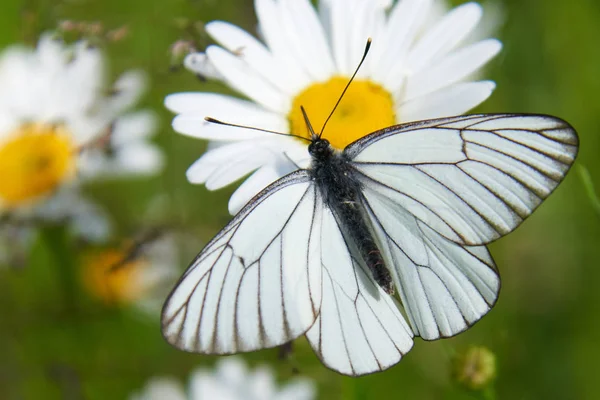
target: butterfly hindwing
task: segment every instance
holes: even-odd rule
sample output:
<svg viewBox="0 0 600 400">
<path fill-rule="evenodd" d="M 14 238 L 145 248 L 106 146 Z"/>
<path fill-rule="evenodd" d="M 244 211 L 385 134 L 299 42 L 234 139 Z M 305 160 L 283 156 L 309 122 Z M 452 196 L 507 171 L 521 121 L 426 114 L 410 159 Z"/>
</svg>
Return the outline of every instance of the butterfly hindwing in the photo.
<svg viewBox="0 0 600 400">
<path fill-rule="evenodd" d="M 385 260 L 390 271 L 414 333 L 424 339 L 429 340 L 452 336 L 467 329 L 489 311 L 497 299 L 500 287 L 500 279 L 491 256 L 484 246 L 472 247 L 459 245 L 443 237 L 391 199 L 366 184 L 363 189 L 363 202 L 372 230 L 376 237 Z"/>
<path fill-rule="evenodd" d="M 322 269 L 322 303 L 318 319 L 306 335 L 314 350 L 325 365 L 343 374 L 357 376 L 383 370 L 395 364 L 411 349 L 413 342 L 411 329 L 406 322 L 398 307 L 398 303 L 376 284 L 352 242 L 346 239 L 343 230 L 329 208 L 324 207 L 321 227 Z"/>
<path fill-rule="evenodd" d="M 202 251 L 187 270 L 165 303 L 162 319 L 164 337 L 174 346 L 187 351 L 215 354 L 227 354 L 277 346 L 294 339 L 307 331 L 317 318 L 321 301 L 320 243 L 316 239 L 320 234 L 320 221 L 317 190 L 303 170 L 284 177 L 255 197 Z"/>
</svg>

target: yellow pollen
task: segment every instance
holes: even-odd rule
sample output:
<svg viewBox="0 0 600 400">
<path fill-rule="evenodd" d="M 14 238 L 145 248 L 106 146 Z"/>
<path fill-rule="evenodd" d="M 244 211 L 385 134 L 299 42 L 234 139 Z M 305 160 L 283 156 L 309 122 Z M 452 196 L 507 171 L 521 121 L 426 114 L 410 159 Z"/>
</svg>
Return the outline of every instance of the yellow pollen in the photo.
<svg viewBox="0 0 600 400">
<path fill-rule="evenodd" d="M 389 92 L 380 85 L 368 80 L 355 79 L 350 85 L 336 110 L 329 121 L 323 135 L 336 149 L 342 149 L 356 140 L 370 133 L 396 123 L 393 99 Z M 318 132 L 331 112 L 348 81 L 347 77 L 334 77 L 326 82 L 313 84 L 295 97 L 292 106 L 292 110 L 288 117 L 292 134 L 310 137 L 299 106 L 304 106 L 313 127 Z"/>
<path fill-rule="evenodd" d="M 140 276 L 149 265 L 144 259 L 137 258 L 133 260 L 128 260 L 128 248 L 123 249 L 111 248 L 90 254 L 84 258 L 82 276 L 83 282 L 88 291 L 95 297 L 109 305 L 126 304 L 136 300 L 142 296 L 144 292 L 144 287 L 140 283 L 142 280 Z"/>
<path fill-rule="evenodd" d="M 51 193 L 62 183 L 74 175 L 75 161 L 74 143 L 65 128 L 59 125 L 35 124 L 24 124 L 15 131 L 7 135 L 7 139 L 0 143 L 0 200 L 6 208 L 13 208 L 33 201 Z"/>
</svg>

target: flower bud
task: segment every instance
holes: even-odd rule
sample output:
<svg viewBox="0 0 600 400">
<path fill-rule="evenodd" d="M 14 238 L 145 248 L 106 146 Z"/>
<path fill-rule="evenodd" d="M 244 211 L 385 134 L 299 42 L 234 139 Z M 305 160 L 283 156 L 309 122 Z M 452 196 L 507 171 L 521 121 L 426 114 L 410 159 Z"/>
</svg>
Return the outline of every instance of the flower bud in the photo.
<svg viewBox="0 0 600 400">
<path fill-rule="evenodd" d="M 456 382 L 465 387 L 471 390 L 480 390 L 486 387 L 495 379 L 496 373 L 496 357 L 490 350 L 483 346 L 471 346 L 465 351 L 456 356 L 453 363 L 453 377 Z"/>
</svg>

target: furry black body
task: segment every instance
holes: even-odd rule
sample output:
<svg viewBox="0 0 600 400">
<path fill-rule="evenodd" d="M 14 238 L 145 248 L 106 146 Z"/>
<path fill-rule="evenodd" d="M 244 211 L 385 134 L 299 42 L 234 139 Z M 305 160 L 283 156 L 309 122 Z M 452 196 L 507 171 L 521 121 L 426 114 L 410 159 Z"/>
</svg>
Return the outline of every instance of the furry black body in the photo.
<svg viewBox="0 0 600 400">
<path fill-rule="evenodd" d="M 366 211 L 362 205 L 361 192 L 361 184 L 354 176 L 353 170 L 343 153 L 334 149 L 327 140 L 316 137 L 309 146 L 308 150 L 312 158 L 312 164 L 308 170 L 323 197 L 324 202 L 332 211 L 338 223 L 347 235 L 346 240 L 351 239 L 356 246 L 361 256 L 369 268 L 375 280 L 380 287 L 389 294 L 393 294 L 394 290 L 392 279 L 374 239 L 365 221 L 365 215 Z"/>
</svg>

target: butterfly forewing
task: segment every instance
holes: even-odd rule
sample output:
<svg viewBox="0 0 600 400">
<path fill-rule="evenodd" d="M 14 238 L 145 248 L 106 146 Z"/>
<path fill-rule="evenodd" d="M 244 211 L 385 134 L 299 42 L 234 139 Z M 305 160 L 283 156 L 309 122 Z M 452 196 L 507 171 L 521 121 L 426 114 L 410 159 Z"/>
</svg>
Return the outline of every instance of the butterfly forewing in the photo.
<svg viewBox="0 0 600 400">
<path fill-rule="evenodd" d="M 488 243 L 513 230 L 553 191 L 567 172 L 576 157 L 578 140 L 574 129 L 565 122 L 555 117 L 535 115 L 489 114 L 439 119 L 392 127 L 372 134 L 348 146 L 344 152 L 363 179 L 381 187 L 380 191 L 388 191 L 388 196 L 433 229 L 454 242 L 466 245 L 479 245 Z"/>
<path fill-rule="evenodd" d="M 249 203 L 219 235 L 209 243 L 188 269 L 166 302 L 162 315 L 163 334 L 170 343 L 186 351 L 221 354 L 253 350 L 280 345 L 305 333 L 317 317 L 321 301 L 321 289 L 320 242 L 316 239 L 320 234 L 320 201 L 314 186 L 302 170 L 279 181 Z"/>
</svg>

